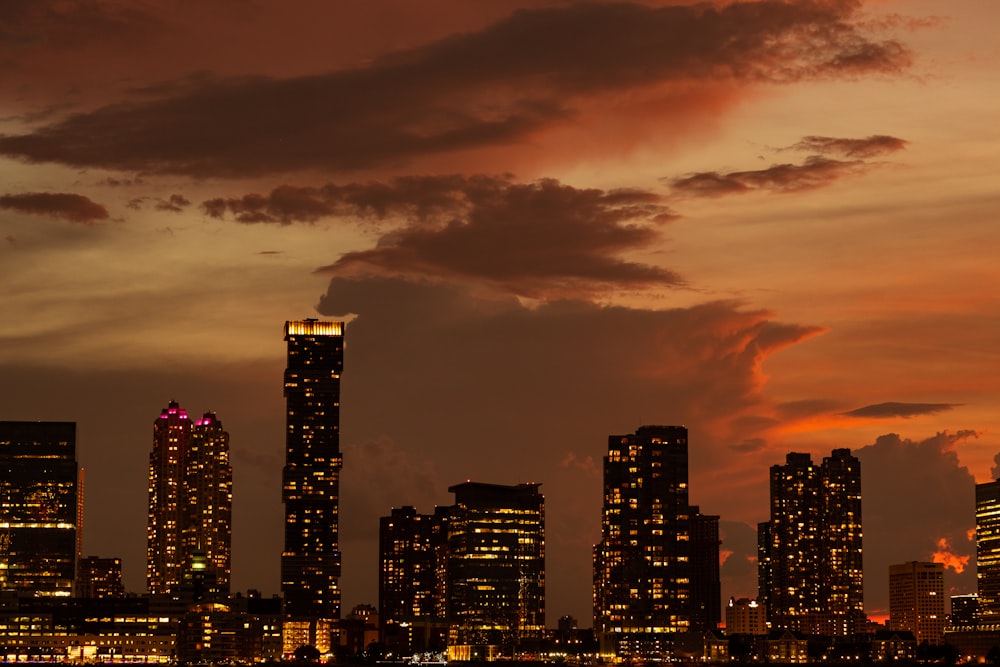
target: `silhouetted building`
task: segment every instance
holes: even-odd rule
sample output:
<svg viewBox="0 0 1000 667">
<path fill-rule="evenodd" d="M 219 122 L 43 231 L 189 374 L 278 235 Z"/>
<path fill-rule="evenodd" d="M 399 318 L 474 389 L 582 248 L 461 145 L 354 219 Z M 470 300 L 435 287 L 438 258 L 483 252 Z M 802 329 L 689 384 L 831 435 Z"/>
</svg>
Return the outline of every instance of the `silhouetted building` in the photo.
<svg viewBox="0 0 1000 667">
<path fill-rule="evenodd" d="M 392 509 L 391 515 L 380 519 L 379 552 L 380 556 L 379 583 L 380 635 L 382 642 L 394 656 L 443 651 L 447 644 L 447 586 L 448 514 L 450 507 L 439 507 L 430 515 L 419 514 L 412 506 Z"/>
<path fill-rule="evenodd" d="M 35 596 L 72 596 L 76 567 L 77 496 L 76 425 L 71 422 L 24 422 L 0 421 L 0 591 L 14 591 Z"/>
<path fill-rule="evenodd" d="M 229 436 L 214 413 L 208 412 L 194 424 L 177 402 L 171 401 L 154 422 L 154 442 L 149 464 L 149 505 L 147 529 L 147 588 L 151 594 L 162 595 L 178 591 L 185 574 L 195 568 L 194 559 L 199 558 L 197 568 L 208 567 L 222 592 L 228 592 L 230 573 L 232 487 L 232 470 L 229 458 Z"/>
<path fill-rule="evenodd" d="M 448 653 L 449 660 L 489 660 L 501 657 L 513 657 L 519 645 L 543 639 L 545 633 L 544 498 L 539 492 L 539 484 L 527 483 L 511 486 L 466 482 L 448 488 L 455 496 L 455 503 L 449 512 L 448 529 L 448 569 L 447 573 L 449 634 Z"/>
<path fill-rule="evenodd" d="M 90 556 L 80 560 L 77 577 L 76 596 L 82 598 L 116 598 L 123 597 L 125 593 L 123 585 L 121 560 L 117 558 L 103 558 Z"/>
<path fill-rule="evenodd" d="M 713 630 L 718 628 L 721 618 L 721 592 L 719 515 L 702 515 L 694 505 L 690 511 L 691 523 L 691 630 Z"/>
<path fill-rule="evenodd" d="M 791 453 L 786 456 L 786 464 L 771 467 L 770 521 L 760 525 L 758 537 L 759 597 L 766 607 L 772 629 L 827 635 L 847 635 L 863 630 L 865 618 L 863 608 L 861 494 L 860 462 L 846 449 L 836 449 L 816 467 L 808 454 Z"/>
<path fill-rule="evenodd" d="M 986 625 L 1000 624 L 1000 480 L 976 485 L 976 529 L 978 604 L 979 623 Z"/>
<path fill-rule="evenodd" d="M 950 602 L 951 609 L 949 619 L 949 625 L 953 628 L 971 628 L 978 624 L 978 594 L 967 594 L 963 595 L 951 596 Z"/>
<path fill-rule="evenodd" d="M 340 643 L 332 634 L 340 617 L 341 594 L 339 584 L 341 572 L 341 554 L 339 546 L 339 480 L 342 462 L 339 440 L 340 378 L 343 367 L 344 323 L 307 320 L 285 322 L 284 335 L 287 346 L 287 363 L 284 375 L 284 393 L 286 400 L 286 440 L 282 495 L 285 513 L 284 549 L 281 558 L 281 586 L 285 607 L 285 653 L 289 655 L 300 646 L 313 646 L 324 654 Z"/>
<path fill-rule="evenodd" d="M 726 627 L 726 634 L 730 636 L 735 635 L 747 635 L 760 636 L 768 634 L 766 619 L 766 608 L 757 601 L 746 598 L 735 599 L 731 597 L 725 613 Z"/>
<path fill-rule="evenodd" d="M 911 561 L 903 564 L 891 565 L 889 569 L 889 600 L 890 608 L 889 629 L 910 631 L 914 635 L 918 644 L 926 643 L 933 645 L 941 644 L 946 622 L 944 584 L 944 566 L 940 563 Z"/>
</svg>

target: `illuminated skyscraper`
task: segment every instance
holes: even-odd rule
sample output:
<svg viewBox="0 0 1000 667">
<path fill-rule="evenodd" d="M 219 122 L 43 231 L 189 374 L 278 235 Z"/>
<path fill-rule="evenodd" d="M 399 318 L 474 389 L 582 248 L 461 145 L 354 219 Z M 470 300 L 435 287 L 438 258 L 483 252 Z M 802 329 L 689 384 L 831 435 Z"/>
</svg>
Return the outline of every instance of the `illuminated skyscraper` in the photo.
<svg viewBox="0 0 1000 667">
<path fill-rule="evenodd" d="M 1000 480 L 976 485 L 976 533 L 978 600 L 978 622 L 983 625 L 993 625 L 1000 622 Z"/>
<path fill-rule="evenodd" d="M 232 467 L 230 461 L 229 436 L 214 412 L 206 412 L 194 425 L 191 432 L 185 467 L 185 518 L 182 533 L 182 545 L 185 566 L 192 564 L 195 554 L 203 557 L 213 570 L 218 590 L 228 592 L 231 572 L 232 480 Z"/>
<path fill-rule="evenodd" d="M 284 548 L 281 559 L 281 588 L 285 604 L 284 651 L 289 654 L 302 645 L 312 646 L 326 654 L 334 643 L 331 637 L 340 616 L 341 596 L 339 582 L 341 571 L 341 554 L 339 546 L 339 479 L 342 462 L 339 439 L 340 379 L 343 367 L 344 329 L 342 322 L 324 322 L 308 319 L 286 322 L 284 332 L 287 345 L 287 363 L 284 375 L 284 393 L 286 400 L 286 442 L 282 497 L 285 511 Z"/>
<path fill-rule="evenodd" d="M 207 413 L 195 426 L 177 402 L 171 401 L 154 422 L 153 445 L 149 461 L 149 500 L 147 530 L 147 589 L 152 594 L 177 593 L 195 558 L 209 562 L 222 590 L 229 589 L 232 489 L 232 471 L 229 459 L 229 436 L 213 413 Z"/>
<path fill-rule="evenodd" d="M 0 589 L 38 596 L 68 596 L 72 594 L 76 563 L 77 465 L 75 454 L 76 424 L 71 422 L 6 422 L 0 422 Z"/>
<path fill-rule="evenodd" d="M 604 502 L 602 516 L 602 540 L 594 549 L 594 624 L 602 655 L 624 657 L 659 657 L 668 652 L 669 634 L 716 627 L 720 621 L 718 517 L 702 515 L 688 503 L 688 433 L 684 426 L 642 426 L 632 435 L 609 436 L 609 453 L 604 459 Z"/>
<path fill-rule="evenodd" d="M 449 633 L 448 656 L 450 660 L 489 660 L 501 657 L 512 658 L 518 647 L 545 636 L 545 591 L 544 498 L 538 491 L 540 484 L 528 483 L 511 486 L 466 482 L 448 488 L 455 496 L 455 505 L 450 508 L 448 523 L 448 568 L 447 572 Z"/>
<path fill-rule="evenodd" d="M 121 598 L 125 596 L 122 577 L 121 560 L 117 558 L 103 558 L 92 556 L 81 559 L 79 564 L 76 596 L 82 598 Z"/>
<path fill-rule="evenodd" d="M 392 509 L 391 515 L 380 519 L 379 619 L 381 642 L 396 655 L 409 655 L 415 652 L 441 651 L 447 646 L 447 599 L 448 517 L 451 507 L 436 507 L 434 514 L 418 514 L 413 506 Z"/>
<path fill-rule="evenodd" d="M 759 595 L 766 608 L 772 629 L 785 629 L 813 634 L 847 635 L 861 630 L 865 619 L 863 608 L 861 495 L 860 462 L 846 449 L 836 449 L 816 467 L 808 454 L 791 453 L 786 456 L 786 464 L 771 467 L 771 490 L 770 521 L 759 526 L 758 547 Z"/>
<path fill-rule="evenodd" d="M 912 632 L 916 638 L 918 645 L 925 643 L 935 645 L 942 643 L 947 620 L 945 609 L 944 574 L 944 565 L 940 563 L 911 561 L 903 564 L 893 565 L 889 567 L 889 600 L 890 608 L 889 629 L 894 630 L 906 630 Z"/>
</svg>

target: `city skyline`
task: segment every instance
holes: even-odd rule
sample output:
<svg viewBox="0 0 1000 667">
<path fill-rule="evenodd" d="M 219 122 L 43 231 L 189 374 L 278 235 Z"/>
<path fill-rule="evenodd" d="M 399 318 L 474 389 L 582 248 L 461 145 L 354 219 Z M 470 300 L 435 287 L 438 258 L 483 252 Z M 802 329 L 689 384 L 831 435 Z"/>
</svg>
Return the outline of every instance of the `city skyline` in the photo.
<svg viewBox="0 0 1000 667">
<path fill-rule="evenodd" d="M 446 504 L 448 487 L 469 478 L 503 484 L 543 482 L 546 498 L 547 614 L 590 618 L 591 547 L 600 540 L 601 468 L 608 433 L 628 433 L 641 424 L 685 424 L 690 434 L 690 503 L 721 519 L 723 597 L 755 597 L 756 524 L 768 517 L 768 469 L 793 451 L 817 456 L 848 447 L 864 467 L 866 611 L 887 614 L 888 564 L 940 560 L 948 593 L 975 591 L 974 484 L 995 480 L 1000 440 L 1000 321 L 996 312 L 1000 78 L 993 27 L 1000 22 L 1000 6 L 988 0 L 842 0 L 724 3 L 643 0 L 629 3 L 429 0 L 421 4 L 384 0 L 356 5 L 205 2 L 180 12 L 172 2 L 39 2 L 0 8 L 8 40 L 0 42 L 6 89 L 0 123 L 0 287 L 4 292 L 2 420 L 76 421 L 79 463 L 87 472 L 83 555 L 120 557 L 128 590 L 142 590 L 149 418 L 174 399 L 221 414 L 231 435 L 234 478 L 232 588 L 280 591 L 284 426 L 282 321 L 314 317 L 348 323 L 340 444 L 345 466 L 340 492 L 343 608 L 376 601 L 378 519 L 395 507 Z"/>
</svg>

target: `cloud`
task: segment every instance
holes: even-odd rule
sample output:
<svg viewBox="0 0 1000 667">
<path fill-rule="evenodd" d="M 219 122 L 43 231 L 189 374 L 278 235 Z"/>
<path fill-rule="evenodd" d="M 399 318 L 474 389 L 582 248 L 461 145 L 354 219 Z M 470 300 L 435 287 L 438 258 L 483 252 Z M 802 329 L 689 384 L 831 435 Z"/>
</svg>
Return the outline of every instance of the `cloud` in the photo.
<svg viewBox="0 0 1000 667">
<path fill-rule="evenodd" d="M 103 220 L 109 217 L 107 209 L 103 206 L 82 195 L 69 193 L 23 193 L 4 195 L 0 196 L 0 209 L 6 209 L 34 215 L 44 215 L 86 225 L 90 225 L 99 220 Z"/>
<path fill-rule="evenodd" d="M 886 135 L 873 135 L 866 138 L 859 139 L 837 138 L 818 136 L 807 136 L 792 147 L 793 149 L 825 155 L 833 153 L 844 157 L 861 159 L 874 157 L 902 150 L 907 146 L 908 142 L 902 139 Z"/>
<path fill-rule="evenodd" d="M 668 269 L 618 258 L 623 253 L 646 248 L 659 234 L 653 225 L 673 216 L 654 193 L 634 190 L 577 189 L 550 179 L 524 185 L 493 177 L 447 177 L 442 180 L 424 179 L 415 199 L 404 196 L 414 183 L 405 182 L 402 193 L 394 187 L 370 186 L 378 199 L 360 195 L 360 189 L 349 188 L 353 201 L 326 193 L 324 207 L 347 206 L 357 213 L 399 210 L 410 215 L 410 224 L 382 235 L 374 249 L 346 253 L 333 264 L 319 270 L 337 276 L 418 276 L 422 278 L 470 280 L 534 299 L 585 295 L 605 289 L 682 285 L 681 277 Z M 265 204 L 249 209 L 240 203 L 239 214 L 277 216 L 275 206 Z M 285 216 L 293 207 L 301 211 L 301 198 L 280 198 Z M 319 206 L 304 206 L 315 214 Z"/>
<path fill-rule="evenodd" d="M 916 416 L 934 414 L 950 410 L 958 406 L 960 404 L 888 402 L 861 407 L 841 414 L 845 416 L 860 418 L 908 418 Z"/>
<path fill-rule="evenodd" d="M 854 450 L 862 465 L 863 522 L 865 539 L 865 591 L 866 609 L 887 609 L 888 569 L 889 565 L 916 560 L 931 560 L 936 552 L 943 552 L 940 546 L 942 538 L 950 547 L 947 551 L 959 560 L 974 554 L 975 544 L 969 538 L 969 529 L 975 522 L 975 479 L 968 469 L 959 462 L 956 446 L 978 435 L 975 431 L 962 430 L 955 432 L 942 432 L 922 440 L 905 439 L 896 434 L 881 435 L 873 444 Z M 969 592 L 976 591 L 974 567 L 951 576 L 955 588 Z M 884 483 L 891 478 L 892 485 Z"/>
<path fill-rule="evenodd" d="M 749 438 L 744 440 L 740 443 L 729 447 L 734 451 L 745 453 L 760 451 L 766 448 L 767 442 L 764 438 Z"/>
<path fill-rule="evenodd" d="M 178 194 L 173 194 L 167 199 L 162 199 L 158 201 L 155 207 L 158 210 L 176 212 L 181 212 L 192 203 L 182 195 Z"/>
<path fill-rule="evenodd" d="M 834 160 L 819 156 L 811 156 L 800 165 L 786 163 L 773 165 L 765 169 L 722 173 L 713 171 L 696 173 L 669 181 L 675 194 L 699 197 L 716 197 L 762 190 L 784 193 L 788 193 L 814 189 L 828 185 L 845 176 L 856 174 L 868 169 L 868 165 L 861 161 L 846 161 Z"/>
<path fill-rule="evenodd" d="M 518 11 L 492 25 L 377 58 L 365 66 L 330 73 L 290 78 L 205 76 L 182 85 L 137 93 L 134 99 L 71 115 L 27 134 L 0 136 L 0 153 L 29 161 L 147 172 L 235 176 L 304 169 L 351 170 L 404 162 L 422 156 L 522 141 L 549 127 L 574 123 L 591 98 L 627 90 L 674 87 L 676 93 L 712 83 L 736 89 L 758 83 L 898 72 L 909 64 L 909 54 L 900 43 L 871 36 L 853 19 L 859 3 L 853 0 L 816 0 L 791 3 L 762 1 L 715 6 L 703 5 L 654 7 L 622 3 L 576 3 L 569 6 Z M 678 114 L 698 114 L 702 106 L 677 104 Z"/>
<path fill-rule="evenodd" d="M 932 555 L 932 562 L 943 564 L 946 569 L 951 569 L 957 574 L 962 574 L 970 561 L 972 555 L 962 555 L 954 553 L 950 544 L 947 538 L 940 538 L 937 542 L 937 549 Z"/>
</svg>

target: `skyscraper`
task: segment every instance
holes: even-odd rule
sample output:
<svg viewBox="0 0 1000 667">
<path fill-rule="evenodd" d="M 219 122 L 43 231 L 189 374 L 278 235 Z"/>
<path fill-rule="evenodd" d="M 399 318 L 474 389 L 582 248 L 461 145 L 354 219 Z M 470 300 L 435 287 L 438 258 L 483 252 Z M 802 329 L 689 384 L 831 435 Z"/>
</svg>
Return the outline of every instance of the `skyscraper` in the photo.
<svg viewBox="0 0 1000 667">
<path fill-rule="evenodd" d="M 153 447 L 149 458 L 147 540 L 147 590 L 153 594 L 166 594 L 175 589 L 181 581 L 183 569 L 183 557 L 181 543 L 182 528 L 184 524 L 184 494 L 186 454 L 189 446 L 191 423 L 186 412 L 175 401 L 171 401 L 154 422 L 153 431 Z"/>
<path fill-rule="evenodd" d="M 22 422 L 0 421 L 0 589 L 38 596 L 68 596 L 72 594 L 76 563 L 77 480 L 76 443 L 76 424 L 71 422 Z"/>
<path fill-rule="evenodd" d="M 688 503 L 688 433 L 684 426 L 642 426 L 632 435 L 610 436 L 604 464 L 604 501 L 602 515 L 602 540 L 594 549 L 594 625 L 602 654 L 623 657 L 659 657 L 669 652 L 669 634 L 717 626 L 720 619 L 718 517 L 702 515 Z"/>
<path fill-rule="evenodd" d="M 489 660 L 499 657 L 513 657 L 517 647 L 533 640 L 539 640 L 545 635 L 545 587 L 544 498 L 539 492 L 539 484 L 527 483 L 510 486 L 470 482 L 466 482 L 448 488 L 455 496 L 455 504 L 449 509 L 448 528 L 448 565 L 447 569 L 449 637 L 448 650 L 450 660 Z"/>
<path fill-rule="evenodd" d="M 916 638 L 918 645 L 925 643 L 935 645 L 941 644 L 947 621 L 945 610 L 944 567 L 941 563 L 911 561 L 911 562 L 889 566 L 889 600 L 890 610 L 889 627 L 893 630 L 906 630 L 912 632 Z"/>
<path fill-rule="evenodd" d="M 448 529 L 450 506 L 437 506 L 433 514 L 420 514 L 411 506 L 392 509 L 391 514 L 380 519 L 379 558 L 379 613 L 381 642 L 396 655 L 410 655 L 415 652 L 441 651 L 447 646 L 447 593 Z"/>
<path fill-rule="evenodd" d="M 213 570 L 218 590 L 228 592 L 231 572 L 232 480 L 232 467 L 230 461 L 229 436 L 214 412 L 206 412 L 194 425 L 191 432 L 185 467 L 185 521 L 182 532 L 182 546 L 185 564 L 193 563 L 194 554 L 202 555 Z"/>
<path fill-rule="evenodd" d="M 758 547 L 759 593 L 767 611 L 772 628 L 828 635 L 846 635 L 860 630 L 864 621 L 863 602 L 860 462 L 846 449 L 836 449 L 816 467 L 808 454 L 789 453 L 785 465 L 773 465 L 770 475 L 771 483 L 770 521 L 759 526 Z"/>
<path fill-rule="evenodd" d="M 171 401 L 154 422 L 153 445 L 149 460 L 149 499 L 147 529 L 147 589 L 152 594 L 176 593 L 180 588 L 186 574 L 197 562 L 211 568 L 213 580 L 218 580 L 218 591 L 229 590 L 232 490 L 232 470 L 229 458 L 229 436 L 214 413 L 209 412 L 194 425 L 176 401 Z"/>
<path fill-rule="evenodd" d="M 343 367 L 344 323 L 307 320 L 285 322 L 284 335 L 287 346 L 287 362 L 284 377 L 284 393 L 286 400 L 286 441 L 282 496 L 285 512 L 284 548 L 281 559 L 281 588 L 285 603 L 284 650 L 287 655 L 302 645 L 313 646 L 325 654 L 333 644 L 331 635 L 340 616 L 341 595 L 340 591 L 341 557 L 339 545 L 339 479 L 342 462 L 339 439 L 340 379 Z"/>
<path fill-rule="evenodd" d="M 1000 621 L 1000 480 L 976 485 L 976 546 L 977 552 L 978 622 L 983 625 L 992 625 Z"/>
</svg>

